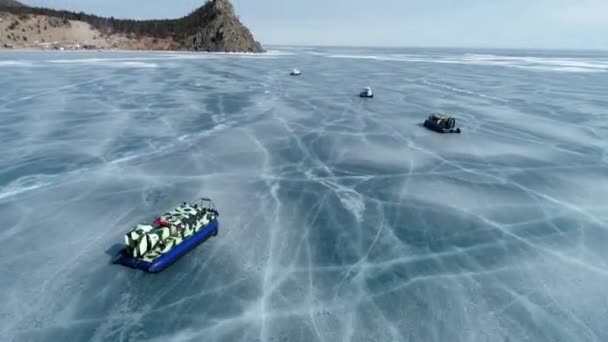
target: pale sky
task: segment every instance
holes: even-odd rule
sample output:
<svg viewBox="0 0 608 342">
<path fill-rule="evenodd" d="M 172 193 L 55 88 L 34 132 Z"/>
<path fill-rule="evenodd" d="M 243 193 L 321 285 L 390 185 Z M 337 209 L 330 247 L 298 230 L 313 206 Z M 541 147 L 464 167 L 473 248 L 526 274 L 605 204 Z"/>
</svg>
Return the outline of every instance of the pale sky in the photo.
<svg viewBox="0 0 608 342">
<path fill-rule="evenodd" d="M 471 47 L 608 49 L 608 0 L 339 0 L 231 0 L 242 21 L 262 44 L 299 45 L 411 46 L 434 47 Z M 22 0 L 25 4 L 83 11 L 105 16 L 127 17 L 139 19 L 177 17 L 184 15 L 203 4 L 206 0 Z"/>
</svg>

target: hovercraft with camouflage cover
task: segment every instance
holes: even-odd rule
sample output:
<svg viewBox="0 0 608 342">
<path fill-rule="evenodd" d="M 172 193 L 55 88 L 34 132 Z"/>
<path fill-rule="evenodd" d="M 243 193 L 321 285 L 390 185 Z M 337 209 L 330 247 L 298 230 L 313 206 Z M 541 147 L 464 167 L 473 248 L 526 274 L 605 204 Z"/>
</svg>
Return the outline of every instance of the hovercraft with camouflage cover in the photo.
<svg viewBox="0 0 608 342">
<path fill-rule="evenodd" d="M 152 224 L 139 224 L 125 234 L 125 246 L 115 259 L 116 263 L 154 273 L 159 272 L 166 268 L 211 236 L 216 236 L 219 228 L 218 218 L 219 214 L 211 200 L 206 198 L 201 198 L 197 203 L 191 204 L 184 203 L 168 211 L 156 219 Z"/>
<path fill-rule="evenodd" d="M 455 118 L 446 115 L 440 114 L 432 114 L 424 121 L 424 126 L 427 128 L 440 133 L 461 133 L 460 128 L 455 128 Z"/>
</svg>

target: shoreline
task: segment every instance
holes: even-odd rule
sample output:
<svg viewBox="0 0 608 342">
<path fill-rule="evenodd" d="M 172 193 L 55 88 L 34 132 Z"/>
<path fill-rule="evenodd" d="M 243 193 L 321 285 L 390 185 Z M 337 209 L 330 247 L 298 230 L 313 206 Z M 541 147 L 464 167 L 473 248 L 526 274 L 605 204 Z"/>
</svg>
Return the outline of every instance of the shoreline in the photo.
<svg viewBox="0 0 608 342">
<path fill-rule="evenodd" d="M 269 50 L 262 52 L 234 52 L 212 51 L 203 51 L 181 50 L 168 50 L 128 49 L 68 49 L 62 50 L 38 48 L 0 48 L 0 53 L 15 52 L 44 52 L 67 53 L 85 52 L 98 53 L 102 52 L 109 53 L 149 53 L 188 54 L 197 55 L 201 54 L 218 55 L 266 55 L 281 52 L 278 50 Z"/>
</svg>

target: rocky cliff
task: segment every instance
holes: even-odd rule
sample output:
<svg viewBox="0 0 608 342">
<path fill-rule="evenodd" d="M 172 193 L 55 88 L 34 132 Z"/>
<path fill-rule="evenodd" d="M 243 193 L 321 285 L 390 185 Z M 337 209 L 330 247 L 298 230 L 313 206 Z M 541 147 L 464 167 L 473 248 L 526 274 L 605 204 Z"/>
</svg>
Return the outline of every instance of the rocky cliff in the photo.
<svg viewBox="0 0 608 342">
<path fill-rule="evenodd" d="M 108 18 L 82 13 L 23 6 L 16 7 L 8 4 L 7 0 L 0 0 L 0 47 L 57 48 L 79 48 L 84 47 L 100 49 L 110 48 L 140 50 L 183 50 L 221 52 L 249 52 L 256 53 L 265 51 L 259 42 L 255 40 L 251 32 L 240 22 L 231 3 L 227 0 L 211 0 L 188 15 L 177 19 L 147 20 L 135 20 Z"/>
<path fill-rule="evenodd" d="M 226 51 L 234 51 L 261 52 L 263 49 L 260 43 L 256 41 L 251 33 L 240 21 L 236 16 L 232 4 L 227 0 L 212 0 L 207 6 L 202 8 L 191 15 L 201 16 L 201 21 L 207 24 L 200 27 L 195 27 L 195 31 L 193 35 L 189 37 L 192 46 L 186 41 L 184 45 L 188 46 L 195 50 Z"/>
</svg>

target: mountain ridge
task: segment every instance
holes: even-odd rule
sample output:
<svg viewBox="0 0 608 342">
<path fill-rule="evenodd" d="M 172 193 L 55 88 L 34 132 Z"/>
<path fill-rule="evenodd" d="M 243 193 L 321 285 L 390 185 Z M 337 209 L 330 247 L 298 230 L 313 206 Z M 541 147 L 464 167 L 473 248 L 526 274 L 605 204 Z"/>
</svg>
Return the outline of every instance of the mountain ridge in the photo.
<svg viewBox="0 0 608 342">
<path fill-rule="evenodd" d="M 1 38 L 0 43 L 23 46 L 27 42 L 36 41 L 40 44 L 49 44 L 48 40 L 58 37 L 77 37 L 69 44 L 93 46 L 97 48 L 107 48 L 159 50 L 183 50 L 217 52 L 249 52 L 256 53 L 265 52 L 260 43 L 256 41 L 249 29 L 242 24 L 229 0 L 210 0 L 183 17 L 175 19 L 155 19 L 149 20 L 117 19 L 113 17 L 103 17 L 82 12 L 76 12 L 38 7 L 20 6 L 16 7 L 4 4 L 8 0 L 0 0 L 0 11 L 12 25 L 0 26 Z M 47 31 L 49 26 L 40 23 L 52 21 L 55 35 L 45 35 L 43 31 Z M 74 27 L 83 32 L 83 39 L 78 38 L 79 34 L 73 31 Z"/>
<path fill-rule="evenodd" d="M 27 5 L 15 0 L 0 0 L 0 6 L 13 7 L 27 7 Z"/>
</svg>

